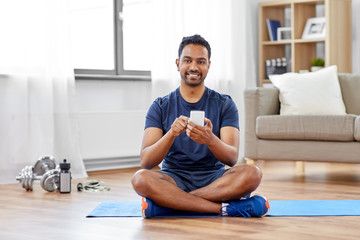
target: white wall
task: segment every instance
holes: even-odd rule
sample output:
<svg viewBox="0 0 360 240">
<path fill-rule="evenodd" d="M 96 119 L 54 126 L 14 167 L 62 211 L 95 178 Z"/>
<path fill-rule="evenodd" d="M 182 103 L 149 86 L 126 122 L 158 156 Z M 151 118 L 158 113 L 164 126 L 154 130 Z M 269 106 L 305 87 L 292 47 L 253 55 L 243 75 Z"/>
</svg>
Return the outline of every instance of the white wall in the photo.
<svg viewBox="0 0 360 240">
<path fill-rule="evenodd" d="M 76 83 L 77 105 L 77 110 L 80 112 L 116 112 L 138 110 L 146 110 L 150 106 L 151 90 L 151 81 L 127 81 L 105 80 L 77 80 Z"/>
</svg>

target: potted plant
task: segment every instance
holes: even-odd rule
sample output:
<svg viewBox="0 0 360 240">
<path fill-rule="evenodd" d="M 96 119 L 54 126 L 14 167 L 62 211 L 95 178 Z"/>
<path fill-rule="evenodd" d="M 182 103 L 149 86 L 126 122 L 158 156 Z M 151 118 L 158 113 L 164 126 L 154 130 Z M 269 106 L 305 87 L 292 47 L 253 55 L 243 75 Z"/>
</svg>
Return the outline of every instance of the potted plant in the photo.
<svg viewBox="0 0 360 240">
<path fill-rule="evenodd" d="M 324 64 L 325 64 L 324 60 L 320 58 L 313 58 L 311 62 L 311 72 L 317 71 L 323 68 L 324 68 Z"/>
</svg>

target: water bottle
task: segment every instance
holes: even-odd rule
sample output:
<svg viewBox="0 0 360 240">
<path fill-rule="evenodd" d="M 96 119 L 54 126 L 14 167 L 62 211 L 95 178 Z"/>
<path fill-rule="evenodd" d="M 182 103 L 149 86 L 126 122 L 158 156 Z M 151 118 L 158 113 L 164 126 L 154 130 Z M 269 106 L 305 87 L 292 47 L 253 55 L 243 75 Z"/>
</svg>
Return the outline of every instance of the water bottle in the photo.
<svg viewBox="0 0 360 240">
<path fill-rule="evenodd" d="M 59 183 L 60 181 L 59 188 L 59 192 L 62 193 L 70 193 L 71 191 L 71 176 L 70 167 L 70 163 L 67 163 L 66 159 L 65 158 L 61 164 L 60 162 L 60 172 Z"/>
</svg>

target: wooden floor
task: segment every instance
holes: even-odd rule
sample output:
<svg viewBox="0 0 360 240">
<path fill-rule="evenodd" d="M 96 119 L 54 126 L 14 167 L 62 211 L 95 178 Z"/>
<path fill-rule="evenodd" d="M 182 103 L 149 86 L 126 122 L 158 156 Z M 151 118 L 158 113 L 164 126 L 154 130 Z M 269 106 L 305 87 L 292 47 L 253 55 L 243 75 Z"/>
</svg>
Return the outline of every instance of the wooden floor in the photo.
<svg viewBox="0 0 360 240">
<path fill-rule="evenodd" d="M 360 217 L 351 216 L 345 217 L 270 217 L 246 219 L 242 218 L 163 218 L 159 219 L 125 218 L 85 218 L 101 201 L 124 201 L 141 200 L 132 189 L 130 179 L 136 169 L 118 170 L 119 171 L 89 173 L 89 179 L 100 179 L 106 182 L 112 189 L 108 192 L 91 193 L 87 192 L 77 192 L 75 188 L 78 182 L 84 182 L 85 179 L 73 180 L 72 184 L 73 190 L 71 194 L 50 193 L 44 191 L 37 183 L 33 192 L 26 192 L 18 184 L 0 185 L 0 240 L 23 239 L 31 240 L 48 239 L 155 239 L 318 239 L 360 239 Z M 270 200 L 321 199 L 327 200 L 334 199 L 360 199 L 360 165 L 348 164 L 307 163 L 305 175 L 296 175 L 295 163 L 289 162 L 259 162 L 264 174 L 263 181 L 257 192 L 266 195 Z"/>
</svg>

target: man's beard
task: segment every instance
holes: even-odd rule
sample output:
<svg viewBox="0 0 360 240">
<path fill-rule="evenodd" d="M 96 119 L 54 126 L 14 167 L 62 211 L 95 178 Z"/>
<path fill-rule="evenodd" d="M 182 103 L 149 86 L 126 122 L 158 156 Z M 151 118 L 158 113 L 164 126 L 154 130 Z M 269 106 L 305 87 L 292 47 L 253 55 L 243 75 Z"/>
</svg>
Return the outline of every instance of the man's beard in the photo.
<svg viewBox="0 0 360 240">
<path fill-rule="evenodd" d="M 199 72 L 200 76 L 199 75 L 200 79 L 200 80 L 195 82 L 188 79 L 187 76 L 188 78 L 190 73 L 186 72 L 188 73 L 185 73 L 185 76 L 182 76 L 182 78 L 184 81 L 186 85 L 194 87 L 201 85 L 204 82 L 205 78 L 202 78 L 202 74 L 200 73 Z"/>
</svg>

